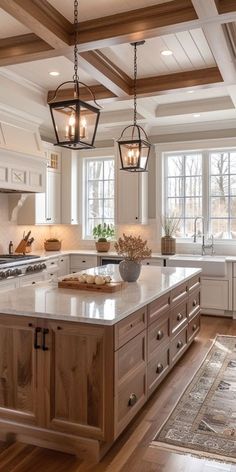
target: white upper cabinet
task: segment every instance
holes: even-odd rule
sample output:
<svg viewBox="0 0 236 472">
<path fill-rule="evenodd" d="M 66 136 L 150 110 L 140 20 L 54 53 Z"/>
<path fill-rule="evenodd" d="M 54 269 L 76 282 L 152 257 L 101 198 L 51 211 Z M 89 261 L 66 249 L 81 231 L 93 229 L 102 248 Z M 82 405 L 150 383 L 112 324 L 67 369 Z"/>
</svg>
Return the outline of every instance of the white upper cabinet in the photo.
<svg viewBox="0 0 236 472">
<path fill-rule="evenodd" d="M 62 153 L 62 213 L 61 222 L 64 224 L 70 224 L 74 225 L 79 223 L 79 204 L 78 183 L 79 163 L 79 159 L 78 152 L 64 149 Z"/>
<path fill-rule="evenodd" d="M 44 150 L 47 161 L 46 182 L 46 192 L 37 194 L 29 195 L 25 198 L 21 207 L 19 208 L 17 220 L 18 224 L 30 225 L 37 224 L 61 224 L 61 153 L 50 144 L 44 143 Z"/>
<path fill-rule="evenodd" d="M 116 183 L 116 224 L 148 224 L 148 172 L 140 172 L 134 173 L 120 170 L 120 160 L 117 151 L 116 156 L 116 170 L 117 174 Z"/>
</svg>

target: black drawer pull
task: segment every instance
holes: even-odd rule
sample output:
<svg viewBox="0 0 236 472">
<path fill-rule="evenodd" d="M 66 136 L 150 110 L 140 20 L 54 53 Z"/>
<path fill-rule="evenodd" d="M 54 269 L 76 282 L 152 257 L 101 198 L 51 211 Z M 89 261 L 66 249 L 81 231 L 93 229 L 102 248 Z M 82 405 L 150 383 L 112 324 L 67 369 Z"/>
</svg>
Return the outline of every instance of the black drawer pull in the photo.
<svg viewBox="0 0 236 472">
<path fill-rule="evenodd" d="M 179 349 L 183 347 L 183 342 L 182 341 L 178 341 L 177 345 L 177 349 Z"/>
<path fill-rule="evenodd" d="M 196 331 L 197 327 L 197 324 L 194 324 L 192 328 L 193 332 Z"/>
<path fill-rule="evenodd" d="M 156 371 L 157 374 L 159 374 L 163 371 L 164 367 L 163 364 L 159 363 L 157 366 Z"/>
<path fill-rule="evenodd" d="M 181 321 L 183 318 L 183 314 L 181 313 L 180 312 L 177 316 L 177 321 Z"/>
<path fill-rule="evenodd" d="M 135 393 L 132 393 L 129 398 L 128 405 L 129 406 L 133 406 L 135 405 L 137 401 L 137 397 Z"/>
<path fill-rule="evenodd" d="M 57 325 L 57 330 L 62 330 L 62 327 L 58 326 Z"/>
<path fill-rule="evenodd" d="M 193 301 L 193 307 L 197 306 L 197 300 L 195 298 Z"/>
<path fill-rule="evenodd" d="M 157 337 L 156 338 L 157 340 L 161 340 L 163 338 L 164 334 L 162 330 L 159 330 L 157 333 Z"/>
<path fill-rule="evenodd" d="M 36 327 L 35 329 L 34 338 L 34 349 L 40 349 L 41 347 L 38 343 L 38 335 L 41 331 L 41 328 L 40 327 Z"/>
<path fill-rule="evenodd" d="M 42 345 L 42 349 L 43 351 L 47 351 L 48 349 L 48 347 L 46 345 L 46 336 L 49 332 L 49 330 L 45 328 L 43 330 L 43 336 Z"/>
</svg>

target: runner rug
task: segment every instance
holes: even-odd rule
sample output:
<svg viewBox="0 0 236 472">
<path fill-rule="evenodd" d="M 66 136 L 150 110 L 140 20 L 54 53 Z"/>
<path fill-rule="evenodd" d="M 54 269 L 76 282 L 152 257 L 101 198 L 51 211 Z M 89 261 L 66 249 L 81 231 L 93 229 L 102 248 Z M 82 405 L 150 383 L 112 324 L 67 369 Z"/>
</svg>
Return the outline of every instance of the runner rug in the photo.
<svg viewBox="0 0 236 472">
<path fill-rule="evenodd" d="M 203 457 L 210 457 L 219 460 L 231 462 L 236 462 L 236 336 L 224 336 L 218 335 L 214 342 L 201 366 L 188 386 L 172 412 L 153 440 L 152 446 L 157 446 L 162 449 L 167 449 L 171 451 L 190 453 Z"/>
</svg>

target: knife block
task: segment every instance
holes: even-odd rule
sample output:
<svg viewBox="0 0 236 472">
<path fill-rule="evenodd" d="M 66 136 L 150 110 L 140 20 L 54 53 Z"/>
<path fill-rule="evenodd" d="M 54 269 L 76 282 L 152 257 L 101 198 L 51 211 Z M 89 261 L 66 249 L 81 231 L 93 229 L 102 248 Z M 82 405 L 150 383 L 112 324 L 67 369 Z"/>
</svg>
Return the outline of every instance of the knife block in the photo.
<svg viewBox="0 0 236 472">
<path fill-rule="evenodd" d="M 27 241 L 26 241 L 23 239 L 22 239 L 19 244 L 15 250 L 15 253 L 25 254 L 27 251 Z"/>
</svg>

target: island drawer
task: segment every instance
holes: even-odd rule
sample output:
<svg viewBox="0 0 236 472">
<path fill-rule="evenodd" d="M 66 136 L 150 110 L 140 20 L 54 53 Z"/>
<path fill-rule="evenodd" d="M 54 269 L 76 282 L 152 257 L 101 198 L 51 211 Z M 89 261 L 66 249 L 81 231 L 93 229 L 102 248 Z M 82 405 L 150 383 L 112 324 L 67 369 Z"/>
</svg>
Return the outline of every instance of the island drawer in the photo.
<svg viewBox="0 0 236 472">
<path fill-rule="evenodd" d="M 181 358 L 182 353 L 185 349 L 187 345 L 187 333 L 188 329 L 186 326 L 182 331 L 175 336 L 171 342 L 170 347 L 170 362 L 172 366 L 176 361 L 177 361 L 180 356 Z"/>
<path fill-rule="evenodd" d="M 187 301 L 185 301 L 181 303 L 172 308 L 171 313 L 171 331 L 172 335 L 174 335 L 179 331 L 186 325 L 187 321 L 187 313 L 188 305 Z"/>
<path fill-rule="evenodd" d="M 148 396 L 155 390 L 158 385 L 162 380 L 167 373 L 169 369 L 170 365 L 170 353 L 169 346 L 164 347 L 166 348 L 160 349 L 159 353 L 154 355 L 152 359 L 150 361 L 148 365 L 147 381 L 148 385 Z"/>
<path fill-rule="evenodd" d="M 118 390 L 118 394 L 115 398 L 115 437 L 117 437 L 124 428 L 128 425 L 131 420 L 145 403 L 147 395 L 146 392 L 147 388 L 146 367 L 142 367 L 136 370 L 135 374 L 129 377 L 128 381 L 123 384 Z"/>
<path fill-rule="evenodd" d="M 197 290 L 195 289 L 200 289 L 201 281 L 200 275 L 198 275 L 192 278 L 188 281 L 188 286 L 189 294 L 193 291 Z"/>
<path fill-rule="evenodd" d="M 196 336 L 200 329 L 200 313 L 198 313 L 190 322 L 188 326 L 188 342 L 191 342 Z"/>
<path fill-rule="evenodd" d="M 200 310 L 200 290 L 195 290 L 189 295 L 188 306 L 188 315 L 189 319 L 193 318 Z"/>
<path fill-rule="evenodd" d="M 154 322 L 160 318 L 160 317 L 168 312 L 170 308 L 170 293 L 169 293 L 162 296 L 148 305 L 148 324 L 150 324 Z"/>
<path fill-rule="evenodd" d="M 181 284 L 177 287 L 171 291 L 171 304 L 174 305 L 186 299 L 187 299 L 188 291 L 188 287 L 187 283 L 182 283 L 184 284 Z"/>
<path fill-rule="evenodd" d="M 115 325 L 115 351 L 121 347 L 137 335 L 146 328 L 147 324 L 147 319 L 146 306 L 128 316 Z"/>
<path fill-rule="evenodd" d="M 165 343 L 169 341 L 170 337 L 170 321 L 169 310 L 168 313 L 164 313 L 156 322 L 151 324 L 148 328 L 148 357 L 149 359 L 152 354 L 152 353 Z"/>
<path fill-rule="evenodd" d="M 138 335 L 127 343 L 125 345 L 115 352 L 115 388 L 128 378 L 137 368 L 146 366 L 146 331 L 144 331 Z"/>
</svg>

